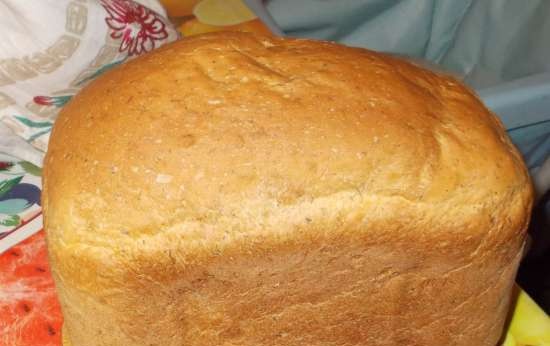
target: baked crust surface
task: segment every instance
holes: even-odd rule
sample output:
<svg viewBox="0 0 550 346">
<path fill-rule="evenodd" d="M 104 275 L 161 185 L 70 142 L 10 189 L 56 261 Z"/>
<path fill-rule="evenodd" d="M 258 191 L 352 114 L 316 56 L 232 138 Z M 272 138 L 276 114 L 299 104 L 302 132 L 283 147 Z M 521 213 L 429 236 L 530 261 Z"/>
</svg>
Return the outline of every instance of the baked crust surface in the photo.
<svg viewBox="0 0 550 346">
<path fill-rule="evenodd" d="M 43 203 L 50 259 L 65 320 L 64 333 L 74 346 L 153 345 L 171 346 L 244 345 L 387 346 L 402 345 L 495 346 L 501 333 L 532 204 L 532 190 L 524 164 L 500 123 L 469 89 L 453 78 L 424 70 L 400 59 L 362 49 L 350 48 L 327 42 L 271 38 L 241 33 L 216 33 L 181 40 L 110 70 L 82 90 L 63 110 L 55 124 L 45 162 Z"/>
</svg>

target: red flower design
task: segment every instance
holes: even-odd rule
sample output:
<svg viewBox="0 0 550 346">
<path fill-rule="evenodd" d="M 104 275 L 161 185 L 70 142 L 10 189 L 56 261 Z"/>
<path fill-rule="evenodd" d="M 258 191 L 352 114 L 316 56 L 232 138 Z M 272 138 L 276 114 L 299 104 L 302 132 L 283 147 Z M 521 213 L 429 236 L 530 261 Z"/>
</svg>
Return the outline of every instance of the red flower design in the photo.
<svg viewBox="0 0 550 346">
<path fill-rule="evenodd" d="M 36 104 L 48 106 L 52 106 L 61 107 L 65 105 L 72 97 L 72 95 L 64 95 L 62 96 L 52 96 L 54 97 L 46 96 L 34 96 L 33 100 Z"/>
<path fill-rule="evenodd" d="M 13 165 L 13 163 L 11 162 L 6 162 L 0 161 L 0 171 L 6 170 L 12 167 Z"/>
<path fill-rule="evenodd" d="M 36 104 L 43 105 L 52 105 L 52 103 L 50 97 L 46 96 L 35 96 L 33 99 L 33 100 Z"/>
<path fill-rule="evenodd" d="M 162 40 L 168 37 L 168 33 L 166 29 L 166 25 L 159 15 L 155 12 L 131 0 L 101 0 L 101 3 L 109 15 L 105 20 L 107 24 L 112 31 L 110 36 L 115 39 L 122 39 L 119 49 L 120 52 L 127 51 L 129 56 L 136 55 L 149 51 L 155 48 L 155 41 Z"/>
</svg>

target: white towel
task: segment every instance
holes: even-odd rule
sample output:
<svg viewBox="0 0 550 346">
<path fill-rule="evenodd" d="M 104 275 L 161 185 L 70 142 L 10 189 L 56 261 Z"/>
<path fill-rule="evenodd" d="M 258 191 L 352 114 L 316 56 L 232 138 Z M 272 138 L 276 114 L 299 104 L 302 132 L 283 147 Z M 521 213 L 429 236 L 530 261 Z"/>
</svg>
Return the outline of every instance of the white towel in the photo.
<svg viewBox="0 0 550 346">
<path fill-rule="evenodd" d="M 81 88 L 104 71 L 128 59 L 149 51 L 177 38 L 177 32 L 167 19 L 162 6 L 155 0 L 141 0 L 137 2 L 130 0 L 44 0 L 38 1 L 0 0 L 0 88 L 0 151 L 13 155 L 40 165 L 47 145 L 51 128 L 60 108 Z M 8 131 L 6 127 L 18 136 L 31 145 L 25 145 Z"/>
</svg>

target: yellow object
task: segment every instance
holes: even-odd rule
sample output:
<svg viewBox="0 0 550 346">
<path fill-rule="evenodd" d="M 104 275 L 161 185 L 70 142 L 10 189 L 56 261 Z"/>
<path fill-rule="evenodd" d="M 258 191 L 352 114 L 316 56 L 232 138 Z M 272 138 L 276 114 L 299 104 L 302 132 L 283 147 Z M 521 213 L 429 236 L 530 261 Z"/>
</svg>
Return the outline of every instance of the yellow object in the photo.
<svg viewBox="0 0 550 346">
<path fill-rule="evenodd" d="M 240 0 L 202 0 L 193 8 L 193 13 L 200 22 L 215 26 L 232 26 L 255 19 L 256 15 Z"/>
<path fill-rule="evenodd" d="M 231 26 L 217 26 L 206 24 L 201 22 L 195 18 L 182 22 L 184 23 L 179 26 L 179 30 L 183 36 L 188 36 L 205 33 L 211 32 L 222 31 L 236 31 L 251 32 L 269 35 L 271 34 L 270 30 L 258 19 Z"/>
<path fill-rule="evenodd" d="M 179 30 L 183 36 L 190 36 L 205 33 L 219 31 L 224 30 L 224 27 L 214 26 L 202 23 L 195 18 L 183 22 L 182 26 L 179 26 Z"/>
<path fill-rule="evenodd" d="M 521 346 L 525 345 L 534 346 L 550 346 L 550 318 L 524 291 L 520 290 L 517 300 L 512 319 L 509 328 L 508 333 L 513 335 L 516 343 L 505 344 L 502 346 L 516 345 Z"/>
<path fill-rule="evenodd" d="M 516 342 L 514 337 L 513 336 L 510 332 L 508 332 L 505 339 L 503 344 L 501 345 L 504 346 L 518 346 Z"/>
<path fill-rule="evenodd" d="M 193 14 L 193 9 L 196 4 L 200 2 L 200 0 L 160 0 L 161 4 L 165 7 L 169 17 L 176 17 L 189 16 Z"/>
</svg>

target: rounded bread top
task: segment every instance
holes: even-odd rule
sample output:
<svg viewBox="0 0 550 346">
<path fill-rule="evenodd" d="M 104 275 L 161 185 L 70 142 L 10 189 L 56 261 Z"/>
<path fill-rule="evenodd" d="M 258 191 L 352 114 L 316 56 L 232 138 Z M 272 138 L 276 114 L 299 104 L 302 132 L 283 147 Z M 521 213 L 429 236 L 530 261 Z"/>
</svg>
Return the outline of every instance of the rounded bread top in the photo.
<svg viewBox="0 0 550 346">
<path fill-rule="evenodd" d="M 401 217 L 391 200 L 416 208 L 421 207 L 425 217 L 442 218 L 445 223 L 468 217 L 465 209 L 500 207 L 509 200 L 524 204 L 509 207 L 528 211 L 532 191 L 523 161 L 506 136 L 502 125 L 470 90 L 451 77 L 431 72 L 392 56 L 333 43 L 298 39 L 284 39 L 241 33 L 215 33 L 183 39 L 110 70 L 88 85 L 64 108 L 55 124 L 45 161 L 44 180 L 45 217 L 50 239 L 105 244 L 116 238 L 127 239 L 158 234 L 178 224 L 185 229 L 208 224 L 197 237 L 206 240 L 213 231 L 249 233 L 283 229 L 332 215 L 341 219 L 348 215 Z"/>
</svg>

